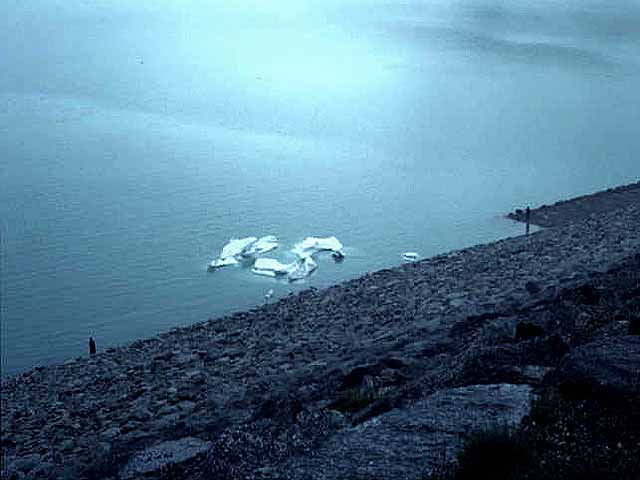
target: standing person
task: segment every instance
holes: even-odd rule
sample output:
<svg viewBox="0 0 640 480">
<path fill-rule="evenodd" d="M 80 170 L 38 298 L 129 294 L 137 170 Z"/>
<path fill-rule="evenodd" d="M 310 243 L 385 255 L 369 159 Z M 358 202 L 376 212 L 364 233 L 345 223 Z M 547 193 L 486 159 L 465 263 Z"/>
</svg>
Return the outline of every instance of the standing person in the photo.
<svg viewBox="0 0 640 480">
<path fill-rule="evenodd" d="M 91 356 L 94 356 L 96 353 L 96 345 L 94 340 L 93 337 L 90 337 L 89 340 L 89 352 Z"/>
<path fill-rule="evenodd" d="M 528 205 L 526 208 L 525 214 L 526 228 L 526 233 L 528 236 L 530 229 L 530 209 Z"/>
</svg>

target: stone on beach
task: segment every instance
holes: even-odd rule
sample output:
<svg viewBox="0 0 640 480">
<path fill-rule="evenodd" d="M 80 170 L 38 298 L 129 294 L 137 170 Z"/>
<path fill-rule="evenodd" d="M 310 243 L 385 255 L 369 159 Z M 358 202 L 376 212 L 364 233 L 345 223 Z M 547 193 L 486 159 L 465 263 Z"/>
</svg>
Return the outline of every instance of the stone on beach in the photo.
<svg viewBox="0 0 640 480">
<path fill-rule="evenodd" d="M 157 472 L 167 465 L 183 463 L 192 459 L 205 452 L 210 447 L 211 442 L 203 441 L 194 437 L 186 437 L 179 440 L 173 441 L 167 441 L 148 448 L 134 455 L 127 463 L 121 472 L 120 477 L 124 479 L 131 479 Z"/>
<path fill-rule="evenodd" d="M 610 395 L 614 393 L 638 395 L 640 391 L 640 338 L 636 336 L 620 336 L 622 337 L 607 338 L 580 346 L 564 358 L 558 370 L 554 375 L 554 379 L 566 391 L 596 394 L 600 393 Z"/>
<path fill-rule="evenodd" d="M 314 478 L 322 479 L 339 478 L 338 473 L 343 473 L 345 478 L 421 478 L 427 474 L 434 473 L 444 460 L 450 462 L 462 448 L 465 439 L 475 432 L 494 424 L 515 428 L 531 410 L 532 389 L 529 385 L 491 384 L 487 385 L 475 385 L 439 391 L 404 409 L 394 409 L 355 427 L 343 429 L 311 454 L 304 454 L 292 460 L 285 466 L 292 478 L 306 478 L 310 471 L 315 473 Z"/>
</svg>

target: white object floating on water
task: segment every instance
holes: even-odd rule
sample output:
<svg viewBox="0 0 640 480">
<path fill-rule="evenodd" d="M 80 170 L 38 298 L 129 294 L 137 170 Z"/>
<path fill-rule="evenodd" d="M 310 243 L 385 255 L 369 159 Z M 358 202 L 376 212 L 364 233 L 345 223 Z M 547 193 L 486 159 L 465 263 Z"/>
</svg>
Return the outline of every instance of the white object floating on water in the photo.
<svg viewBox="0 0 640 480">
<path fill-rule="evenodd" d="M 267 235 L 269 236 L 264 236 L 258 239 L 252 244 L 247 247 L 243 252 L 242 255 L 249 256 L 255 256 L 263 254 L 271 251 L 277 248 L 279 244 L 276 236 L 271 235 Z"/>
<path fill-rule="evenodd" d="M 419 254 L 416 252 L 405 252 L 402 256 L 404 261 L 417 261 L 419 258 Z"/>
<path fill-rule="evenodd" d="M 269 289 L 267 293 L 265 295 L 265 300 L 268 301 L 272 298 L 274 294 L 274 290 L 273 289 Z"/>
<path fill-rule="evenodd" d="M 209 265 L 209 270 L 214 270 L 226 266 L 238 264 L 238 261 L 233 257 L 227 257 L 229 258 L 221 259 L 217 259 L 212 261 Z"/>
<path fill-rule="evenodd" d="M 258 258 L 255 263 L 252 269 L 252 272 L 258 275 L 262 275 L 271 277 L 282 276 L 289 274 L 295 266 L 294 264 L 284 264 L 275 259 L 269 258 Z"/>
<path fill-rule="evenodd" d="M 225 266 L 238 264 L 241 259 L 257 256 L 273 250 L 278 247 L 278 241 L 276 237 L 272 235 L 268 235 L 260 238 L 254 237 L 248 237 L 237 239 L 232 239 L 224 246 L 218 259 L 212 261 L 209 265 L 208 270 L 212 271 Z"/>
<path fill-rule="evenodd" d="M 223 248 L 219 258 L 222 260 L 227 259 L 231 257 L 235 258 L 243 256 L 249 247 L 256 243 L 258 239 L 255 237 L 246 237 L 239 239 L 231 239 Z"/>
<path fill-rule="evenodd" d="M 330 251 L 337 252 L 343 255 L 342 251 L 343 247 L 342 243 L 334 236 L 324 238 L 316 237 L 307 237 L 301 242 L 295 245 L 292 251 L 294 253 L 302 259 L 309 257 L 320 251 Z"/>
<path fill-rule="evenodd" d="M 294 268 L 289 272 L 288 276 L 290 281 L 301 280 L 309 276 L 316 270 L 318 266 L 311 256 L 309 256 L 302 259 L 296 263 Z"/>
<path fill-rule="evenodd" d="M 331 251 L 335 261 L 340 261 L 344 258 L 343 245 L 334 235 L 330 237 L 308 237 L 293 247 L 292 252 L 298 256 L 298 260 L 292 263 L 284 264 L 274 258 L 257 258 L 251 271 L 255 274 L 272 277 L 288 276 L 290 281 L 300 280 L 309 276 L 317 269 L 318 265 L 312 256 L 317 253 L 323 251 Z M 223 248 L 219 258 L 212 261 L 207 268 L 212 271 L 225 266 L 234 265 L 247 258 L 251 259 L 276 249 L 279 245 L 277 237 L 270 235 L 259 237 L 246 237 L 238 239 L 231 239 Z"/>
</svg>

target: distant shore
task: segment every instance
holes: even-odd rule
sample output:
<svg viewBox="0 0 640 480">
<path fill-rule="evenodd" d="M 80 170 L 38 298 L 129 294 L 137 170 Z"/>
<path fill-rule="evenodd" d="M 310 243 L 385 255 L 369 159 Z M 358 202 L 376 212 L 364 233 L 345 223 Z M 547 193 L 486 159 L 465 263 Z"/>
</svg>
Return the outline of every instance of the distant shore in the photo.
<svg viewBox="0 0 640 480">
<path fill-rule="evenodd" d="M 2 479 L 11 474 L 37 478 L 94 478 L 139 478 L 154 471 L 135 455 L 149 448 L 171 449 L 175 458 L 201 459 L 214 447 L 220 451 L 220 439 L 248 425 L 259 433 L 253 422 L 274 417 L 284 400 L 287 413 L 303 411 L 323 418 L 322 428 L 315 426 L 309 444 L 296 447 L 302 453 L 322 438 L 346 431 L 357 423 L 395 407 L 392 401 L 380 411 L 365 410 L 344 414 L 334 413 L 343 387 L 360 374 L 363 365 L 370 365 L 367 376 L 386 379 L 385 393 L 411 382 L 424 382 L 423 376 L 465 352 L 474 336 L 485 320 L 514 314 L 535 303 L 538 296 L 554 296 L 564 288 L 575 287 L 640 252 L 640 183 L 638 183 L 532 210 L 531 222 L 551 229 L 452 252 L 373 273 L 321 290 L 313 288 L 248 311 L 177 329 L 118 348 L 110 348 L 92 358 L 83 358 L 32 370 L 2 381 L 2 453 L 4 457 Z M 429 384 L 431 390 L 457 385 L 454 377 L 439 375 L 438 386 Z M 412 395 L 426 395 L 427 387 L 415 387 Z M 515 213 L 508 218 L 522 220 Z"/>
<path fill-rule="evenodd" d="M 589 217 L 589 216 L 607 212 L 635 204 L 640 206 L 640 181 L 635 183 L 609 189 L 591 194 L 581 196 L 567 200 L 560 201 L 550 206 L 544 205 L 530 210 L 530 223 L 543 227 L 560 227 Z M 525 213 L 522 208 L 508 214 L 507 218 L 521 222 L 525 222 Z"/>
</svg>

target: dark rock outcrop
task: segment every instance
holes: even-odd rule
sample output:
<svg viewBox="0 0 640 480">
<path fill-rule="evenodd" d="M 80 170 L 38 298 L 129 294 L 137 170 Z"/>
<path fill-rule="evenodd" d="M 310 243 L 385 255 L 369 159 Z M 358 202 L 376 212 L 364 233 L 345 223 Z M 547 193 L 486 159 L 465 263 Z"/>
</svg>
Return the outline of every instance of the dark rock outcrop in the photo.
<svg viewBox="0 0 640 480">
<path fill-rule="evenodd" d="M 289 478 L 323 480 L 342 478 L 378 478 L 382 479 L 421 478 L 438 469 L 442 464 L 453 460 L 464 442 L 474 431 L 496 424 L 516 427 L 530 411 L 532 388 L 526 385 L 499 384 L 495 385 L 477 385 L 440 391 L 416 402 L 406 408 L 390 411 L 353 428 L 343 430 L 332 437 L 315 451 L 308 454 L 294 457 L 277 469 L 284 475 L 286 471 Z"/>
<path fill-rule="evenodd" d="M 633 395 L 640 395 L 640 336 L 623 336 L 603 339 L 577 348 L 568 354 L 550 380 L 559 385 L 562 390 L 568 393 L 579 395 L 590 394 L 610 395 L 614 394 Z"/>
<path fill-rule="evenodd" d="M 515 341 L 527 340 L 536 337 L 542 336 L 546 333 L 543 327 L 529 322 L 519 322 L 516 327 Z"/>
<path fill-rule="evenodd" d="M 197 438 L 191 437 L 186 437 L 179 440 L 163 442 L 152 446 L 132 456 L 120 473 L 120 479 L 125 480 L 134 479 L 139 477 L 161 472 L 169 466 L 176 465 L 192 460 L 203 454 L 209 449 L 211 442 L 205 442 Z"/>
</svg>

